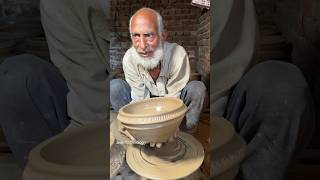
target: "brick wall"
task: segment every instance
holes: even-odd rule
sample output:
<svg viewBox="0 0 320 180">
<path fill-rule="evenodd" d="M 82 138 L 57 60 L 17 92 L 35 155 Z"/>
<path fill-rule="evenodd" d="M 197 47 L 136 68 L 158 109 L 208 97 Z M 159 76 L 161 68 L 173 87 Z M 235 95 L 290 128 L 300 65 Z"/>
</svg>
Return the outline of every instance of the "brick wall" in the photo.
<svg viewBox="0 0 320 180">
<path fill-rule="evenodd" d="M 319 70 L 320 64 L 320 0 L 278 0 L 276 3 L 275 18 L 274 18 L 277 24 L 286 37 L 292 42 L 293 46 L 292 59 L 293 63 L 297 65 L 301 69 L 305 76 L 311 90 L 313 98 L 315 104 L 316 116 L 316 130 L 313 142 L 311 143 L 320 148 L 320 144 L 318 140 L 320 136 L 320 124 L 318 120 L 320 119 L 320 72 Z"/>
<path fill-rule="evenodd" d="M 207 87 L 209 87 L 210 75 L 210 26 L 210 11 L 204 10 L 206 12 L 203 12 L 203 13 L 199 19 L 198 34 L 198 53 L 197 72 L 199 72 L 200 73 L 202 81 L 206 83 Z"/>
<path fill-rule="evenodd" d="M 163 17 L 165 28 L 168 32 L 168 42 L 175 42 L 183 46 L 188 52 L 192 67 L 196 67 L 198 54 L 198 48 L 197 44 L 198 36 L 199 17 L 201 16 L 201 9 L 190 5 L 191 0 L 163 0 L 155 1 L 133 0 L 111 0 L 111 19 L 112 25 L 111 32 L 110 53 L 110 62 L 112 70 L 117 72 L 122 71 L 121 64 L 122 58 L 125 52 L 131 45 L 128 29 L 129 27 L 129 19 L 135 11 L 142 7 L 149 7 L 158 11 Z"/>
<path fill-rule="evenodd" d="M 292 54 L 291 52 L 292 63 L 301 69 L 309 85 L 314 101 L 316 113 L 316 127 L 315 135 L 311 144 L 313 146 L 320 148 L 320 144 L 318 140 L 320 136 L 320 124 L 318 120 L 320 117 L 320 73 L 319 69 L 320 63 L 320 0 L 255 0 L 257 12 L 260 24 L 275 23 L 283 35 L 292 45 Z"/>
<path fill-rule="evenodd" d="M 39 14 L 39 0 L 0 0 L 0 19 L 3 18 L 8 18 L 24 15 L 26 16 Z"/>
</svg>

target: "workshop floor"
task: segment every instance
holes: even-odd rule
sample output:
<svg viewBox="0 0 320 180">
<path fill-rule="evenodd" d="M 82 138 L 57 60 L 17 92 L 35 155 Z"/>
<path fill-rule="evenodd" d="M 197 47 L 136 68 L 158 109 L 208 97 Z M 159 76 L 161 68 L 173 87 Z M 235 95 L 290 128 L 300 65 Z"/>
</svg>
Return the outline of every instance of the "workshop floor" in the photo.
<svg viewBox="0 0 320 180">
<path fill-rule="evenodd" d="M 17 162 L 14 158 L 11 153 L 6 153 L 0 152 L 0 179 L 3 180 L 21 180 L 22 174 L 22 170 L 19 166 Z"/>
</svg>

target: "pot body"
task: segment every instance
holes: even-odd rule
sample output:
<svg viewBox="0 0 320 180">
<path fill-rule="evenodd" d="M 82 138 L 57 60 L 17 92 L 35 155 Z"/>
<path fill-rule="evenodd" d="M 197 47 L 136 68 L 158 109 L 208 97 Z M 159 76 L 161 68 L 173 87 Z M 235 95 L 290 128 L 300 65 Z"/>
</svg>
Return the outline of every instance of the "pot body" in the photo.
<svg viewBox="0 0 320 180">
<path fill-rule="evenodd" d="M 108 150 L 106 130 L 107 124 L 105 123 L 101 123 L 97 124 L 92 124 L 76 129 L 68 130 L 41 143 L 32 150 L 29 155 L 29 161 L 23 173 L 23 180 L 98 180 L 104 180 L 108 177 L 107 162 L 107 157 L 106 153 Z"/>
<path fill-rule="evenodd" d="M 168 141 L 169 138 L 172 138 L 178 129 L 180 124 L 183 119 L 183 115 L 179 117 L 175 118 L 162 123 L 157 123 L 149 125 L 130 125 L 121 123 L 120 127 L 121 126 L 125 129 L 138 141 L 147 142 L 145 143 L 154 142 L 164 142 Z"/>
<path fill-rule="evenodd" d="M 183 101 L 178 98 L 170 97 L 160 97 L 156 98 L 152 98 L 134 102 L 122 107 L 117 115 L 119 130 L 124 131 L 138 141 L 142 141 L 144 143 L 148 143 L 152 142 L 155 143 L 166 142 L 170 138 L 172 138 L 178 129 L 185 115 L 187 108 Z"/>
</svg>

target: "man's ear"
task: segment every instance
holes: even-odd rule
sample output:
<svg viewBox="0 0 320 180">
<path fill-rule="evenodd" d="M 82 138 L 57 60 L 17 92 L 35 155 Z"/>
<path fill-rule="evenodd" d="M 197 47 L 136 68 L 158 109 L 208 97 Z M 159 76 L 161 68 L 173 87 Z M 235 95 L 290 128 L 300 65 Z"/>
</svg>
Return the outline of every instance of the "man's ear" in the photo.
<svg viewBox="0 0 320 180">
<path fill-rule="evenodd" d="M 162 32 L 162 36 L 161 34 L 163 41 L 167 41 L 168 33 L 169 32 L 166 31 Z"/>
</svg>

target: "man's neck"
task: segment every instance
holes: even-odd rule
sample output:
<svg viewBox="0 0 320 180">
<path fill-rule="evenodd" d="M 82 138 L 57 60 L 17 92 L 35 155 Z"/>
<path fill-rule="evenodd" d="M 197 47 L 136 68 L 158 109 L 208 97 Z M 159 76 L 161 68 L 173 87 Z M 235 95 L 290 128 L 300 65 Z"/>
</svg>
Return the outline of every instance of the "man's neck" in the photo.
<svg viewBox="0 0 320 180">
<path fill-rule="evenodd" d="M 158 78 L 160 74 L 161 70 L 161 64 L 159 63 L 160 64 L 156 67 L 150 70 L 147 70 L 155 83 Z"/>
</svg>

